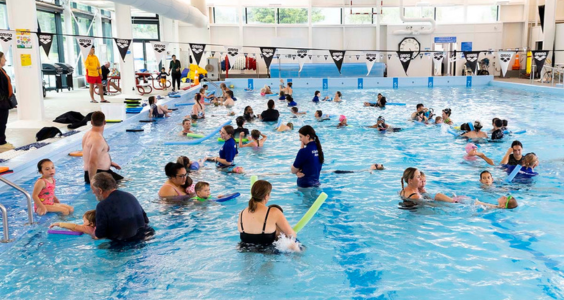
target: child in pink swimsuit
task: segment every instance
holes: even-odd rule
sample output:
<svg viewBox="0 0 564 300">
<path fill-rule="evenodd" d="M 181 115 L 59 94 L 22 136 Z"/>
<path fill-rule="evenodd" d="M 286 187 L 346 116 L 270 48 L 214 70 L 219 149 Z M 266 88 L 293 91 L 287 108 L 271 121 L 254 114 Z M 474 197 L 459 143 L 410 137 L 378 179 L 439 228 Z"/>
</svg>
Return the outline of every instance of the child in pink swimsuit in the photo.
<svg viewBox="0 0 564 300">
<path fill-rule="evenodd" d="M 75 210 L 72 206 L 60 203 L 58 198 L 55 195 L 55 188 L 56 182 L 54 178 L 55 172 L 54 164 L 48 159 L 43 159 L 37 163 L 38 171 L 42 176 L 36 181 L 32 195 L 34 202 L 35 212 L 39 215 L 44 215 L 48 212 L 56 212 L 61 213 L 66 216 Z"/>
</svg>

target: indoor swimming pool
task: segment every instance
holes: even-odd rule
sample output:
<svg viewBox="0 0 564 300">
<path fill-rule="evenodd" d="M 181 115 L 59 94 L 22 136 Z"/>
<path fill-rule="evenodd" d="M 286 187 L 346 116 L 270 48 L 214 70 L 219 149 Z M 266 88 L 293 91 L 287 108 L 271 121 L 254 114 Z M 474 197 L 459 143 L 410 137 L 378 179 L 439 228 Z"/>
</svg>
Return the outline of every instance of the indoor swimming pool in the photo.
<svg viewBox="0 0 564 300">
<path fill-rule="evenodd" d="M 39 224 L 27 226 L 25 199 L 15 191 L 3 187 L 0 196 L 9 213 L 12 243 L 0 245 L 0 288 L 3 299 L 165 299 L 315 298 L 320 299 L 564 299 L 564 259 L 561 252 L 564 236 L 560 226 L 563 209 L 564 123 L 561 95 L 519 88 L 506 88 L 490 85 L 468 87 L 428 87 L 368 89 L 303 87 L 296 84 L 293 97 L 305 115 L 293 118 L 285 102 L 273 98 L 284 122 L 292 122 L 296 128 L 290 132 L 275 132 L 275 124 L 257 121 L 245 124 L 246 128 L 259 130 L 268 137 L 264 148 L 257 150 L 249 148 L 240 149 L 234 162 L 245 169 L 245 174 L 226 174 L 215 170 L 213 163 L 206 163 L 204 169 L 190 174 L 193 181 L 209 181 L 212 195 L 240 192 L 242 197 L 224 203 L 168 204 L 160 202 L 156 193 L 166 180 L 164 166 L 183 154 L 194 160 L 216 154 L 221 146 L 215 136 L 197 145 L 165 145 L 165 142 L 188 139 L 179 135 L 182 118 L 190 113 L 192 106 L 182 106 L 168 118 L 152 123 L 131 123 L 126 128 L 143 128 L 144 132 L 113 131 L 106 134 L 113 159 L 123 167 L 119 173 L 128 179 L 119 188 L 135 195 L 145 210 L 156 233 L 153 239 L 130 247 L 115 247 L 106 240 L 93 240 L 88 236 L 48 235 L 48 224 L 62 220 L 81 222 L 84 211 L 96 208 L 97 201 L 83 181 L 82 159 L 58 153 L 52 156 L 57 172 L 57 195 L 61 202 L 73 205 L 76 213 L 67 217 L 50 214 L 36 218 Z M 299 253 L 255 253 L 238 250 L 237 214 L 246 207 L 249 197 L 250 174 L 273 184 L 270 204 L 279 204 L 292 226 L 301 218 L 321 191 L 329 196 L 317 214 L 298 236 L 306 251 Z M 439 113 L 444 108 L 452 108 L 451 118 L 455 125 L 480 119 L 489 132 L 493 117 L 507 119 L 511 131 L 527 130 L 524 134 L 508 135 L 500 142 L 480 141 L 480 151 L 495 161 L 496 166 L 490 166 L 481 160 L 470 162 L 463 159 L 466 141 L 452 136 L 440 125 L 415 125 L 408 118 L 419 102 Z M 304 193 L 296 189 L 296 176 L 289 172 L 300 145 L 297 130 L 304 125 L 312 125 L 320 138 L 325 156 L 320 188 Z M 420 207 L 411 211 L 398 209 L 401 176 L 406 167 L 417 167 L 427 175 L 427 191 L 467 197 L 463 203 Z M 238 116 L 249 104 L 257 115 L 266 109 L 268 98 L 260 96 L 256 85 L 254 93 L 244 91 L 245 86 L 235 85 L 234 93 L 238 100 L 233 110 L 237 116 L 226 116 L 231 110 L 221 107 L 206 107 L 206 118 L 192 129 L 205 135 Z M 522 141 L 524 153 L 535 152 L 540 159 L 539 176 L 528 182 L 507 184 L 502 182 L 508 174 L 497 166 L 513 140 Z M 472 204 L 475 199 L 490 203 L 508 193 L 517 198 L 520 206 L 513 210 L 485 209 Z M 338 117 L 318 123 L 313 116 L 316 109 L 333 116 L 345 115 L 352 126 L 337 129 Z M 391 126 L 403 128 L 400 132 L 381 133 L 365 126 L 375 125 L 377 117 L 382 115 Z M 376 93 L 381 93 L 389 100 L 406 106 L 389 105 L 384 109 L 363 106 L 364 101 L 375 101 Z M 311 102 L 316 88 L 325 96 L 333 96 L 338 89 L 342 94 L 343 102 Z M 497 182 L 493 188 L 482 188 L 478 178 L 483 170 L 489 170 Z M 29 192 L 39 174 L 30 172 L 15 181 Z M 369 172 L 372 163 L 383 163 L 386 170 Z M 335 170 L 359 171 L 338 175 Z"/>
</svg>

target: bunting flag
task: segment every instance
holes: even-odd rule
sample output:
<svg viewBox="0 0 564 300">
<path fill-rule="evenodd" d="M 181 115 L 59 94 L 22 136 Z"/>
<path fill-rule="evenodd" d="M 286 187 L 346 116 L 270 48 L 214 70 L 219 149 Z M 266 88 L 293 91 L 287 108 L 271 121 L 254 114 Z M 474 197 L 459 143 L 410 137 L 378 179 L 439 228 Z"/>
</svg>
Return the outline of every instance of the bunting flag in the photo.
<svg viewBox="0 0 564 300">
<path fill-rule="evenodd" d="M 392 54 L 388 54 L 387 56 L 389 61 L 392 57 Z"/>
<path fill-rule="evenodd" d="M 329 50 L 331 56 L 339 71 L 340 74 L 341 72 L 341 68 L 344 60 L 345 54 L 346 51 L 336 50 Z"/>
<path fill-rule="evenodd" d="M 507 51 L 505 52 L 500 52 L 498 53 L 499 57 L 499 62 L 500 64 L 503 77 L 505 77 L 506 73 L 507 70 L 514 53 L 514 52 Z"/>
<path fill-rule="evenodd" d="M 123 61 L 125 62 L 125 58 L 126 56 L 132 41 L 132 39 L 126 39 L 114 38 L 115 43 L 118 49 Z"/>
<path fill-rule="evenodd" d="M 260 49 L 261 53 L 266 65 L 266 66 L 268 70 L 271 64 L 271 63 L 276 51 L 276 48 L 272 47 L 260 47 Z"/>
<path fill-rule="evenodd" d="M 397 51 L 397 54 L 400 61 L 404 69 L 405 74 L 407 75 L 407 71 L 409 67 L 414 52 L 412 51 Z"/>
<path fill-rule="evenodd" d="M 83 60 L 83 61 L 86 60 L 86 59 L 89 54 L 91 48 L 93 47 L 94 43 L 94 38 L 90 37 L 82 37 L 78 36 L 80 37 L 76 37 L 76 39 L 79 45 L 81 52 Z"/>
<path fill-rule="evenodd" d="M 164 42 L 156 41 L 150 41 L 151 45 L 154 51 L 154 53 L 157 64 L 158 66 L 161 62 L 163 57 L 166 57 L 166 54 L 168 43 Z"/>
<path fill-rule="evenodd" d="M 199 65 L 202 57 L 204 53 L 206 45 L 204 44 L 189 43 L 190 49 L 195 60 L 197 65 Z"/>
<path fill-rule="evenodd" d="M 325 60 L 329 59 L 328 58 L 328 55 L 324 55 Z"/>
<path fill-rule="evenodd" d="M 545 50 L 534 50 L 536 51 L 532 51 L 532 53 L 535 63 L 536 68 L 536 72 L 540 72 L 542 69 L 545 63 L 546 58 L 548 57 L 549 51 Z"/>
<path fill-rule="evenodd" d="M 9 31 L 0 30 L 0 46 L 2 47 L 2 51 L 5 53 L 8 52 L 10 47 L 13 43 L 15 36 L 14 38 L 14 33 Z"/>
<path fill-rule="evenodd" d="M 296 54 L 298 58 L 299 68 L 299 72 L 301 72 L 306 59 L 308 56 L 308 50 L 297 50 L 297 54 Z M 309 56 L 311 60 L 311 55 L 309 55 Z"/>
<path fill-rule="evenodd" d="M 359 58 L 360 60 L 360 55 L 355 55 L 358 62 Z"/>
<path fill-rule="evenodd" d="M 450 53 L 450 62 L 456 62 L 458 59 L 456 54 L 454 53 Z"/>
<path fill-rule="evenodd" d="M 368 76 L 370 73 L 375 61 L 377 58 L 377 53 L 367 53 L 365 54 L 366 58 L 365 57 L 366 61 L 367 70 L 368 72 L 366 76 Z"/>
<path fill-rule="evenodd" d="M 442 52 L 437 52 L 433 53 L 433 59 L 436 64 L 441 64 L 444 57 L 444 53 Z"/>
<path fill-rule="evenodd" d="M 312 60 L 313 55 L 308 55 L 309 60 Z"/>
<path fill-rule="evenodd" d="M 214 57 L 215 57 L 215 55 L 216 51 L 211 51 L 211 56 Z"/>
<path fill-rule="evenodd" d="M 240 49 L 237 47 L 225 47 L 228 56 L 230 61 L 231 68 L 233 68 L 234 64 L 236 58 L 239 54 Z"/>
<path fill-rule="evenodd" d="M 467 66 L 470 68 L 474 75 L 477 73 L 476 67 L 477 67 L 480 51 L 464 51 L 464 58 L 465 56 Z"/>
<path fill-rule="evenodd" d="M 47 57 L 49 56 L 51 45 L 52 47 L 53 37 L 54 35 L 50 33 L 37 33 L 38 38 L 40 46 L 43 48 L 45 52 Z"/>
</svg>

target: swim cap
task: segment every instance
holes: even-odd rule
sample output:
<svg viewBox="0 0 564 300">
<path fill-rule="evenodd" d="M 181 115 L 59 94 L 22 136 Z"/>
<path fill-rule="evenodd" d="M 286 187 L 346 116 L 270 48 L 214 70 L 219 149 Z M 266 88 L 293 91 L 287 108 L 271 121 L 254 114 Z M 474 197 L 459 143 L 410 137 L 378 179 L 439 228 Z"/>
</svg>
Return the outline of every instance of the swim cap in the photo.
<svg viewBox="0 0 564 300">
<path fill-rule="evenodd" d="M 346 118 L 344 115 L 340 115 L 339 118 L 339 122 L 342 122 L 347 119 Z"/>
<path fill-rule="evenodd" d="M 378 121 L 380 121 L 385 122 L 385 118 L 381 116 L 379 116 L 377 120 Z"/>
<path fill-rule="evenodd" d="M 473 151 L 473 150 L 478 148 L 475 144 L 471 143 L 468 143 L 465 147 L 466 152 L 469 153 Z"/>
</svg>

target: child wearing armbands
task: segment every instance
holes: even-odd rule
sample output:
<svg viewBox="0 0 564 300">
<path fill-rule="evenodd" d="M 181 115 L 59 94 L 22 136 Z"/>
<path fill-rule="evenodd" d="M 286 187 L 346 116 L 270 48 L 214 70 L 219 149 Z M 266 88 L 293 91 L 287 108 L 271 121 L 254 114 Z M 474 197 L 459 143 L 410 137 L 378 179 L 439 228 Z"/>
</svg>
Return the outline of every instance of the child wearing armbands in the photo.
<svg viewBox="0 0 564 300">
<path fill-rule="evenodd" d="M 195 186 L 195 190 L 196 196 L 197 197 L 191 198 L 199 202 L 204 202 L 208 200 L 212 199 L 209 183 L 201 181 L 202 182 L 198 182 Z M 220 195 L 216 198 L 222 198 L 223 196 L 224 195 Z"/>
<path fill-rule="evenodd" d="M 48 229 L 50 229 L 54 227 L 58 227 L 68 229 L 72 231 L 85 233 L 90 235 L 95 238 L 94 234 L 96 225 L 96 210 L 88 210 L 83 216 L 83 225 L 76 224 L 72 223 L 67 223 L 59 222 L 51 224 Z"/>
<path fill-rule="evenodd" d="M 42 176 L 36 182 L 32 193 L 32 197 L 34 201 L 34 210 L 39 215 L 44 215 L 48 212 L 57 212 L 67 216 L 75 210 L 72 206 L 60 203 L 59 199 L 56 197 L 55 192 L 56 180 L 54 179 L 55 169 L 53 162 L 48 159 L 41 159 L 37 165 L 38 171 Z"/>
</svg>

